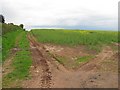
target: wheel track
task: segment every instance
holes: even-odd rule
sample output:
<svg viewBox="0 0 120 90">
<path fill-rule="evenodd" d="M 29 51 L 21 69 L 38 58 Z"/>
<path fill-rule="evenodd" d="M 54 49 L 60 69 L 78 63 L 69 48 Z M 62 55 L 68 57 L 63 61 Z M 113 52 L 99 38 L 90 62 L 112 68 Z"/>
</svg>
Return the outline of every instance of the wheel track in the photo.
<svg viewBox="0 0 120 90">
<path fill-rule="evenodd" d="M 42 50 L 42 48 L 40 51 L 39 47 L 41 47 L 39 44 L 32 35 L 28 34 L 28 38 L 31 44 L 31 47 L 34 47 L 34 51 L 36 55 L 37 54 L 39 58 L 40 59 L 35 59 L 34 61 L 34 65 L 36 69 L 38 65 L 39 66 L 40 66 L 42 70 L 41 83 L 41 88 L 50 88 L 51 84 L 52 75 L 51 74 L 50 68 L 47 62 L 47 58 L 43 55 Z"/>
</svg>

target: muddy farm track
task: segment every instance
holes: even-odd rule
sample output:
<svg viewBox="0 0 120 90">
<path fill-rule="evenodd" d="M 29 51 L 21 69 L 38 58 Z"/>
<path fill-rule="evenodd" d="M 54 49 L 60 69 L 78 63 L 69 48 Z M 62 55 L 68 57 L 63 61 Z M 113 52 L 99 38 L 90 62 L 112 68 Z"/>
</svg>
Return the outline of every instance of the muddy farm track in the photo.
<svg viewBox="0 0 120 90">
<path fill-rule="evenodd" d="M 95 59 L 94 59 L 87 63 L 83 65 L 79 68 L 76 70 L 69 69 L 65 67 L 56 60 L 55 54 L 49 54 L 52 52 L 46 48 L 44 44 L 38 43 L 34 36 L 30 34 L 28 34 L 28 38 L 30 42 L 30 49 L 32 53 L 32 55 L 33 63 L 30 69 L 30 71 L 31 77 L 27 80 L 24 81 L 22 87 L 27 88 L 104 88 L 109 87 L 113 88 L 118 87 L 118 84 L 117 79 L 118 81 L 117 72 L 117 65 L 115 62 L 114 68 L 111 68 L 111 64 L 112 66 L 114 63 L 110 64 L 111 61 L 110 60 L 113 60 L 117 52 L 113 52 L 110 47 L 107 47 L 97 55 L 96 55 Z M 109 60 L 109 62 L 110 63 L 104 66 L 102 63 L 106 62 L 106 60 Z M 102 69 L 100 68 L 113 70 L 112 72 L 110 71 L 100 70 Z M 115 59 L 114 61 L 117 62 Z"/>
<path fill-rule="evenodd" d="M 40 82 L 41 80 L 40 87 L 49 88 L 51 83 L 51 77 L 52 79 L 51 72 L 49 66 L 47 62 L 47 58 L 46 58 L 44 54 L 43 56 L 43 50 L 38 47 L 40 47 L 39 43 L 37 43 L 35 39 L 31 36 L 29 34 L 28 39 L 29 39 L 31 48 L 32 54 L 34 54 L 33 58 L 34 62 L 33 61 L 34 68 L 39 69 L 39 67 L 42 71 L 42 73 L 41 78 Z M 39 75 L 40 73 L 41 75 L 41 73 L 38 72 L 40 71 L 37 71 Z"/>
</svg>

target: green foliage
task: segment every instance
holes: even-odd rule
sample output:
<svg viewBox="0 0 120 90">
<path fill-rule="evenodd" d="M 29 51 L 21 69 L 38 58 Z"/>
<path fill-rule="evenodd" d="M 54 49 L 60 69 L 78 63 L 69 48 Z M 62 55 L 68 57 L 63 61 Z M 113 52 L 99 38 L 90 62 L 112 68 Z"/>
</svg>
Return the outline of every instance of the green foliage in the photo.
<svg viewBox="0 0 120 90">
<path fill-rule="evenodd" d="M 25 26 L 22 24 L 18 25 L 22 28 Z"/>
<path fill-rule="evenodd" d="M 2 35 L 6 34 L 7 33 L 12 31 L 23 30 L 20 26 L 15 25 L 11 24 L 7 24 L 3 23 L 2 26 Z"/>
<path fill-rule="evenodd" d="M 5 23 L 5 19 L 3 15 L 0 15 L 0 23 Z"/>
<path fill-rule="evenodd" d="M 77 63 L 88 62 L 90 58 L 91 60 L 92 56 L 81 56 L 83 57 L 78 57 L 76 60 Z"/>
<path fill-rule="evenodd" d="M 45 30 L 39 29 L 41 30 L 37 29 L 39 30 L 32 30 L 31 33 L 37 38 L 39 42 L 48 43 L 52 43 L 64 45 L 76 46 L 77 45 L 85 45 L 92 49 L 97 49 L 103 45 L 106 44 L 110 44 L 116 42 L 118 42 L 118 32 L 108 31 L 95 31 L 79 30 L 52 30 L 54 29 L 49 30 Z"/>
<path fill-rule="evenodd" d="M 72 67 L 75 68 L 79 67 L 80 65 L 88 62 L 94 58 L 94 56 L 88 55 L 90 56 L 85 56 L 77 57 Z"/>
</svg>

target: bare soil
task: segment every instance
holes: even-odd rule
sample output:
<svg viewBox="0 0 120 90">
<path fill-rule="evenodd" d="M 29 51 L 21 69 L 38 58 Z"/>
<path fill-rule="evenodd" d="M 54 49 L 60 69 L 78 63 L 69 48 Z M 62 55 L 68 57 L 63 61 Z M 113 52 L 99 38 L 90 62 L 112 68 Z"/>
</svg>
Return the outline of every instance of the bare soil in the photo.
<svg viewBox="0 0 120 90">
<path fill-rule="evenodd" d="M 2 75 L 3 77 L 9 73 L 13 70 L 13 68 L 11 64 L 12 64 L 12 60 L 13 60 L 17 52 L 17 51 L 21 50 L 18 48 L 13 48 L 12 50 L 11 48 L 10 54 L 3 64 L 2 67 Z"/>
<path fill-rule="evenodd" d="M 76 69 L 71 69 L 67 67 L 67 64 L 70 64 L 74 62 L 76 60 L 71 58 L 81 57 L 79 56 L 93 55 L 93 52 L 91 55 L 89 52 L 85 51 L 84 47 L 75 47 L 75 48 L 63 46 L 52 45 L 48 44 L 44 44 L 38 43 L 36 39 L 31 35 L 29 33 L 28 38 L 30 42 L 30 46 L 32 54 L 33 60 L 33 64 L 30 69 L 30 71 L 31 77 L 23 82 L 23 83 L 22 87 L 25 88 L 117 88 L 118 86 L 118 63 L 117 64 L 118 61 L 117 56 L 118 58 L 118 53 L 117 51 L 113 51 L 109 46 L 103 48 L 103 50 L 98 54 L 94 54 L 95 56 L 95 58 L 94 58 L 88 62 L 81 65 Z M 56 60 L 56 56 L 61 56 L 66 57 L 68 61 L 67 61 L 66 65 L 62 64 L 61 64 Z"/>
</svg>

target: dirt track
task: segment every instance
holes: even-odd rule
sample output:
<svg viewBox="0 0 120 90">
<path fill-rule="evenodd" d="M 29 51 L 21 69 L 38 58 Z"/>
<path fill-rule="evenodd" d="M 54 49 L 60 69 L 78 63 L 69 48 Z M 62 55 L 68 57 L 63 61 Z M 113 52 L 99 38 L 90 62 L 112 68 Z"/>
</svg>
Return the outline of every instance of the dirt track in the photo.
<svg viewBox="0 0 120 90">
<path fill-rule="evenodd" d="M 38 79 L 40 80 L 39 84 L 40 86 L 38 87 L 49 88 L 50 87 L 51 81 L 51 76 L 52 78 L 51 73 L 49 66 L 47 62 L 47 58 L 46 58 L 44 54 L 43 56 L 43 52 L 42 49 L 39 48 L 39 43 L 37 43 L 33 37 L 29 36 L 28 37 L 30 41 L 30 43 L 33 59 L 34 60 L 33 63 L 34 69 L 35 69 L 37 74 L 41 76 L 37 76 L 40 77 Z"/>
<path fill-rule="evenodd" d="M 110 47 L 106 47 L 102 52 L 97 55 L 96 54 L 96 58 L 92 60 L 78 69 L 76 70 L 70 70 L 66 68 L 62 65 L 56 61 L 56 59 L 54 55 L 48 55 L 48 51 L 50 54 L 50 51 L 46 50 L 46 49 L 43 44 L 38 43 L 35 38 L 31 35 L 29 33 L 28 38 L 30 42 L 30 46 L 32 54 L 33 60 L 33 64 L 30 69 L 31 77 L 30 79 L 23 82 L 23 87 L 26 88 L 114 88 L 118 87 L 118 78 L 117 69 L 115 72 L 107 71 L 101 71 L 101 64 L 105 61 L 111 59 L 114 55 L 115 54 L 111 49 Z M 103 67 L 105 68 L 109 67 L 111 71 L 112 69 L 111 64 Z M 117 68 L 117 64 L 115 64 L 115 69 Z M 115 62 L 117 62 L 116 60 Z"/>
</svg>

